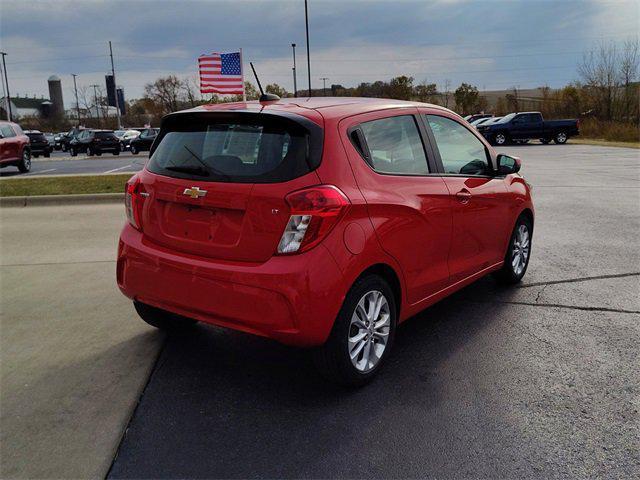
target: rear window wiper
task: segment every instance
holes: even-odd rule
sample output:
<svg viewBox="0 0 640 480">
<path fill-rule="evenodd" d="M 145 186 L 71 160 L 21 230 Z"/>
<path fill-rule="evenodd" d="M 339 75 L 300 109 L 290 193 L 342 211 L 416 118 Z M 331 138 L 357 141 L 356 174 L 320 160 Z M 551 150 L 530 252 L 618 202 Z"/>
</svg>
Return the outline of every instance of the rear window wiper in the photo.
<svg viewBox="0 0 640 480">
<path fill-rule="evenodd" d="M 186 145 L 182 146 L 202 165 L 209 171 L 225 179 L 225 181 L 230 181 L 231 177 L 223 172 L 220 171 L 207 164 L 196 154 Z"/>
<path fill-rule="evenodd" d="M 181 173 L 193 174 L 194 175 L 206 177 L 210 175 L 209 171 L 203 167 L 197 166 L 166 166 L 165 170 L 173 171 Z"/>
</svg>

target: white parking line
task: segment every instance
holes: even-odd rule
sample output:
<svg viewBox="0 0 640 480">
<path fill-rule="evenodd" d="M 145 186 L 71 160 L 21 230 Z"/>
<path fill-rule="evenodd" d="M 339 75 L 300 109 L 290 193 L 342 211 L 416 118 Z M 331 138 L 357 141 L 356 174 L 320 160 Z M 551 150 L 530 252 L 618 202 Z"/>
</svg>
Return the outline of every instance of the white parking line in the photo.
<svg viewBox="0 0 640 480">
<path fill-rule="evenodd" d="M 104 174 L 112 173 L 114 172 L 128 168 L 132 166 L 132 164 L 117 168 L 104 172 Z"/>
<path fill-rule="evenodd" d="M 41 171 L 34 172 L 30 172 L 30 174 L 39 174 L 54 171 L 57 169 L 55 168 L 50 168 L 52 169 L 39 170 Z"/>
</svg>

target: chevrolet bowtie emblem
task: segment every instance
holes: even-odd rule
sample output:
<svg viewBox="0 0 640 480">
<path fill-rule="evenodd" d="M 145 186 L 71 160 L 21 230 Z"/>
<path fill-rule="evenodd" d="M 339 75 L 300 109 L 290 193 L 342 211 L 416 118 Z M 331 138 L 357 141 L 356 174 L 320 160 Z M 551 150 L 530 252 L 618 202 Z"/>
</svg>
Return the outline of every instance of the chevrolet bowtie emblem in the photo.
<svg viewBox="0 0 640 480">
<path fill-rule="evenodd" d="M 195 187 L 187 188 L 183 191 L 183 195 L 185 195 L 189 196 L 194 199 L 198 198 L 203 197 L 207 194 L 207 190 L 201 190 L 198 186 L 193 186 Z"/>
</svg>

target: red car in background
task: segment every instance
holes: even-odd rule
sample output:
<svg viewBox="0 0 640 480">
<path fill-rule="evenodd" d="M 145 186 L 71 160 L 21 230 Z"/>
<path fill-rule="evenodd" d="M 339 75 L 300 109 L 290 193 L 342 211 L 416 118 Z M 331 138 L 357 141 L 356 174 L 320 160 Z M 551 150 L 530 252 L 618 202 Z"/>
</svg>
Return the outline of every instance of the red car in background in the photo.
<svg viewBox="0 0 640 480">
<path fill-rule="evenodd" d="M 31 161 L 30 140 L 28 136 L 24 134 L 20 126 L 12 122 L 0 121 L 0 168 L 11 166 L 15 166 L 23 173 L 29 172 L 31 168 Z"/>
<path fill-rule="evenodd" d="M 489 273 L 507 284 L 521 281 L 530 259 L 534 214 L 529 186 L 519 174 L 520 159 L 496 154 L 486 140 L 458 115 L 439 106 L 394 100 L 343 98 L 296 99 L 206 106 L 166 115 L 146 167 L 127 183 L 125 201 L 128 220 L 120 236 L 116 279 L 122 292 L 133 300 L 139 315 L 149 324 L 169 331 L 184 328 L 198 321 L 262 335 L 287 344 L 312 347 L 316 364 L 324 375 L 343 384 L 360 385 L 374 376 L 390 353 L 397 324 Z"/>
</svg>

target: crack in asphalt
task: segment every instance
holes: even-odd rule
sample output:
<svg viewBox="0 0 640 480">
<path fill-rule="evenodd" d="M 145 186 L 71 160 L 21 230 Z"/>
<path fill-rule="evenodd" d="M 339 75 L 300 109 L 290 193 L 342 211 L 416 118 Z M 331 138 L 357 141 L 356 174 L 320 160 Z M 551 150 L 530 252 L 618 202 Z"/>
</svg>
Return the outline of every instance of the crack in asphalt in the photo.
<svg viewBox="0 0 640 480">
<path fill-rule="evenodd" d="M 520 285 L 516 288 L 528 288 L 532 287 L 554 285 L 554 284 L 571 283 L 583 282 L 587 281 L 604 279 L 617 278 L 622 278 L 632 276 L 640 276 L 640 272 L 629 272 L 631 273 L 615 274 L 605 275 L 586 277 L 581 277 L 570 279 L 561 280 L 544 282 L 540 282 L 528 284 Z"/>
<path fill-rule="evenodd" d="M 585 311 L 594 311 L 618 313 L 636 314 L 640 314 L 640 310 L 631 310 L 601 307 L 581 306 L 565 305 L 561 304 L 539 303 L 529 302 L 507 301 L 493 300 L 495 301 L 469 300 L 469 302 L 474 303 L 504 304 L 519 305 L 553 308 L 560 308 Z"/>
</svg>

